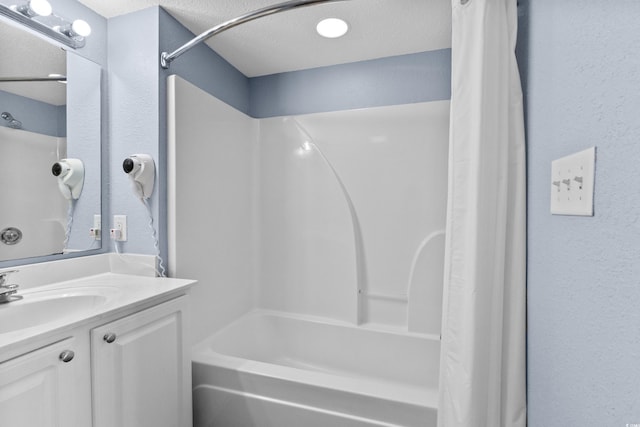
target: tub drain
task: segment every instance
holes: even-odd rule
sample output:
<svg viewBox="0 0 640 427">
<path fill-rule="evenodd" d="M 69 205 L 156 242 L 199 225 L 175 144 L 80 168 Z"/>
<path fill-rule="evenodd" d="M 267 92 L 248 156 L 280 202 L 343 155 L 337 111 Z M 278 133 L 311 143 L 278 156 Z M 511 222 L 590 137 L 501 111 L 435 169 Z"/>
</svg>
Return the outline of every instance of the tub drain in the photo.
<svg viewBox="0 0 640 427">
<path fill-rule="evenodd" d="M 4 244 L 9 245 L 14 245 L 20 242 L 22 238 L 22 231 L 17 228 L 13 227 L 9 227 L 4 229 L 0 233 L 0 239 Z"/>
</svg>

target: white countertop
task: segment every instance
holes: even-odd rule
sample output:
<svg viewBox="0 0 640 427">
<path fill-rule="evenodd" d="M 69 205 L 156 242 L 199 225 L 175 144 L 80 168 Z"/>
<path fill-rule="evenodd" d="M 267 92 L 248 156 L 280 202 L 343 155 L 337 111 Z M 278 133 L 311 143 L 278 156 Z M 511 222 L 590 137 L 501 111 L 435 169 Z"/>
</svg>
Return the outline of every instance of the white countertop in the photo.
<svg viewBox="0 0 640 427">
<path fill-rule="evenodd" d="M 11 355 L 18 348 L 25 348 L 32 344 L 36 345 L 48 337 L 56 338 L 62 332 L 83 326 L 94 327 L 100 325 L 103 320 L 110 320 L 167 300 L 185 293 L 197 281 L 184 279 L 148 277 L 127 274 L 104 273 L 32 288 L 17 293 L 24 299 L 0 305 L 0 323 L 14 321 L 8 311 L 17 309 L 21 305 L 33 303 L 37 300 L 58 299 L 80 295 L 85 296 L 83 303 L 87 301 L 95 301 L 87 307 L 69 310 L 61 315 L 59 310 L 54 319 L 30 327 L 19 329 L 19 325 L 0 325 L 0 332 L 9 331 L 0 334 L 0 362 Z M 39 311 L 37 316 L 48 316 Z"/>
</svg>

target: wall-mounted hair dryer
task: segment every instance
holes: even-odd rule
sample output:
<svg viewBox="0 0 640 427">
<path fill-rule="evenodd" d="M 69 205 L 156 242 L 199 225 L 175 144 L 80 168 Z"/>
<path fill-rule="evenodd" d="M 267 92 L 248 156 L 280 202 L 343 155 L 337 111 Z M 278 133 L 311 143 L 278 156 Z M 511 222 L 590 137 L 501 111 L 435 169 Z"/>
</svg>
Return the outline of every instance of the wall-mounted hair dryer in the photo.
<svg viewBox="0 0 640 427">
<path fill-rule="evenodd" d="M 133 154 L 124 160 L 123 165 L 124 172 L 128 174 L 132 181 L 133 190 L 140 199 L 148 199 L 153 192 L 155 176 L 155 164 L 153 158 L 147 154 Z"/>
<path fill-rule="evenodd" d="M 67 159 L 62 159 L 54 164 L 52 167 L 52 174 L 58 178 L 58 185 L 61 192 L 64 197 L 69 200 L 76 200 L 79 198 L 82 191 L 84 181 L 85 171 L 83 163 L 80 159 L 69 158 Z"/>
</svg>

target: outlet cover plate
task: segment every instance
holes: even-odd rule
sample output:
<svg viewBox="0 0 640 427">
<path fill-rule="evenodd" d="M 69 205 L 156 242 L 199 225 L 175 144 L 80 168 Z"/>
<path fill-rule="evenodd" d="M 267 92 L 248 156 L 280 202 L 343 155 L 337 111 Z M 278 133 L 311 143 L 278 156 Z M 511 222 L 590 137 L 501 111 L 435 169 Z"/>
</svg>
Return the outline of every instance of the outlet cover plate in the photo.
<svg viewBox="0 0 640 427">
<path fill-rule="evenodd" d="M 114 229 L 120 230 L 121 234 L 120 233 L 120 238 L 116 239 L 118 241 L 127 241 L 127 216 L 125 215 L 114 215 Z"/>
<path fill-rule="evenodd" d="M 585 150 L 553 161 L 551 170 L 551 213 L 559 215 L 593 216 L 593 202 L 595 175 L 595 146 Z"/>
<path fill-rule="evenodd" d="M 93 223 L 93 229 L 98 230 L 100 231 L 96 234 L 95 240 L 101 240 L 101 227 L 102 229 L 101 222 L 101 215 L 99 214 L 94 214 Z"/>
</svg>

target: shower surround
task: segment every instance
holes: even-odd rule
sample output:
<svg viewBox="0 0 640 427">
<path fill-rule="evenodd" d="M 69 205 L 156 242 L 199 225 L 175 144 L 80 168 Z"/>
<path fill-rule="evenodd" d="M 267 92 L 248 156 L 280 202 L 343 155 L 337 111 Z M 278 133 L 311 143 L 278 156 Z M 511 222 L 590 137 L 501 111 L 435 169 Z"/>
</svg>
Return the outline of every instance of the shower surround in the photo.
<svg viewBox="0 0 640 427">
<path fill-rule="evenodd" d="M 193 360 L 198 364 L 195 418 L 205 426 L 234 415 L 223 411 L 205 412 L 204 408 L 226 398 L 246 399 L 246 404 L 229 405 L 229 411 L 246 411 L 236 415 L 264 427 L 267 419 L 282 420 L 304 408 L 317 424 L 355 426 L 392 425 L 424 425 L 402 420 L 408 405 L 425 419 L 435 420 L 435 398 L 415 399 L 410 396 L 437 396 L 437 382 L 447 181 L 448 124 L 449 102 L 441 101 L 263 119 L 252 119 L 180 78 L 171 75 L 168 88 L 169 263 L 172 275 L 197 278 L 203 286 L 193 290 L 193 343 L 198 343 Z M 276 371 L 281 381 L 323 396 L 303 403 L 270 393 L 280 386 L 255 387 Z M 334 402 L 346 398 L 374 407 L 383 399 L 391 414 L 388 419 L 365 419 Z M 394 366 L 410 365 L 410 360 L 424 360 L 428 374 L 409 382 Z M 217 344 L 231 333 L 245 348 L 241 355 Z M 283 339 L 263 342 L 268 348 L 258 344 L 260 327 Z M 350 365 L 388 367 L 388 375 L 374 375 L 375 370 L 350 369 Z M 314 344 L 314 358 L 300 357 L 293 349 Z M 383 396 L 374 396 L 358 385 L 375 384 Z M 385 358 L 374 348 L 398 348 Z M 226 383 L 219 376 L 237 379 Z M 310 377 L 322 379 L 304 383 Z"/>
<path fill-rule="evenodd" d="M 21 239 L 12 244 L 0 243 L 0 260 L 7 260 L 46 255 L 62 252 L 67 222 L 67 201 L 61 196 L 56 179 L 51 175 L 51 166 L 61 158 L 66 157 L 66 137 L 56 137 L 28 131 L 0 126 L 0 140 L 3 145 L 3 157 L 6 161 L 0 173 L 0 182 L 6 183 L 0 188 L 0 200 L 12 209 L 4 209 L 0 218 L 0 230 L 16 229 L 21 231 Z M 25 173 L 25 159 L 28 159 L 29 172 Z M 29 203 L 23 203 L 26 197 Z"/>
</svg>

